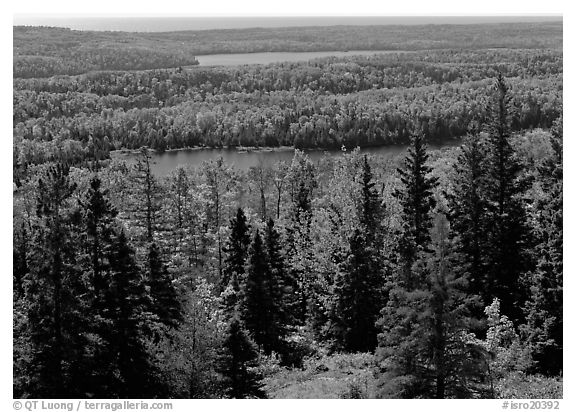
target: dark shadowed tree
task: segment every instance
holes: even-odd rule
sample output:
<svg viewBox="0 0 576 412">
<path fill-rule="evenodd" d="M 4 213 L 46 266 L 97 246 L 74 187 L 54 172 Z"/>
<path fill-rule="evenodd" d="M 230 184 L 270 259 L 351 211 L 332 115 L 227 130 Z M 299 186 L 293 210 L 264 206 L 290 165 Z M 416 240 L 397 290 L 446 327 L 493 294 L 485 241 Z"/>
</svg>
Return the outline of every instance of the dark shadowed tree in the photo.
<svg viewBox="0 0 576 412">
<path fill-rule="evenodd" d="M 223 375 L 225 388 L 224 390 L 225 394 L 228 398 L 240 399 L 249 398 L 265 398 L 266 395 L 262 388 L 261 377 L 255 368 L 257 366 L 258 352 L 255 346 L 242 326 L 242 324 L 237 318 L 233 318 L 228 328 L 217 366 L 217 370 Z"/>
<path fill-rule="evenodd" d="M 148 259 L 148 274 L 147 283 L 150 288 L 150 295 L 152 302 L 151 308 L 153 313 L 157 315 L 160 322 L 169 327 L 177 327 L 182 318 L 182 309 L 178 294 L 174 286 L 172 277 L 166 265 L 163 261 L 158 247 L 156 243 L 152 243 L 149 248 Z"/>
</svg>

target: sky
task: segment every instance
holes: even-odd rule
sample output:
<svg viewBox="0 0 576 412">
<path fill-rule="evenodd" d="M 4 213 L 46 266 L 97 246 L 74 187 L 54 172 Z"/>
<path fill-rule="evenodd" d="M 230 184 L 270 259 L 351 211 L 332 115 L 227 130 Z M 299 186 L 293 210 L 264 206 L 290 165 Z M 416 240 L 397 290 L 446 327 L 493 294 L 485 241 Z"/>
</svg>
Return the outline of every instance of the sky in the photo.
<svg viewBox="0 0 576 412">
<path fill-rule="evenodd" d="M 251 17 L 176 17 L 172 16 L 150 17 L 119 16 L 115 17 L 103 16 L 52 14 L 15 14 L 13 20 L 14 25 L 48 26 L 65 27 L 77 30 L 97 30 L 151 32 L 189 30 L 225 29 L 238 28 L 314 26 L 345 25 L 370 25 L 393 24 L 409 25 L 414 24 L 464 24 L 487 23 L 552 21 L 562 20 L 562 15 L 494 16 L 365 16 L 337 16 L 329 17 L 313 16 Z"/>
</svg>

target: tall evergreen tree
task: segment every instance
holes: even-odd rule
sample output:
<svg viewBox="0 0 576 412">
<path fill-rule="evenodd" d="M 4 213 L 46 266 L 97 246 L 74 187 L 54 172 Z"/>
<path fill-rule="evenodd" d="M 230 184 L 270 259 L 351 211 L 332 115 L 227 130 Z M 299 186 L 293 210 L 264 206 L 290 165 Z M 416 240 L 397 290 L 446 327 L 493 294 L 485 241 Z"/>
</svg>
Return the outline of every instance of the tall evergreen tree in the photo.
<svg viewBox="0 0 576 412">
<path fill-rule="evenodd" d="M 368 161 L 368 157 L 364 154 L 361 175 L 361 201 L 359 217 L 360 223 L 367 236 L 368 241 L 375 247 L 379 247 L 381 239 L 381 221 L 384 210 L 381 197 L 375 187 L 375 183 L 373 180 L 373 176 L 370 165 Z"/>
<path fill-rule="evenodd" d="M 147 147 L 140 148 L 140 155 L 135 166 L 133 177 L 135 181 L 134 189 L 135 191 L 135 198 L 134 213 L 139 226 L 144 229 L 144 239 L 148 242 L 152 242 L 159 223 L 162 204 L 161 199 L 161 188 L 152 172 L 152 158 L 150 152 Z"/>
<path fill-rule="evenodd" d="M 93 289 L 95 303 L 95 307 L 101 307 L 103 297 L 102 294 L 106 287 L 108 280 L 104 275 L 108 269 L 108 263 L 106 256 L 109 250 L 114 232 L 114 225 L 117 212 L 110 202 L 107 198 L 107 192 L 101 188 L 101 180 L 96 174 L 90 181 L 90 185 L 84 199 L 80 201 L 82 210 L 85 228 L 83 232 L 86 252 L 89 256 L 89 262 L 91 285 Z"/>
<path fill-rule="evenodd" d="M 338 343 L 341 348 L 348 351 L 373 351 L 377 344 L 377 329 L 375 324 L 379 316 L 379 312 L 384 302 L 384 275 L 382 253 L 382 232 L 381 219 L 383 215 L 383 210 L 381 198 L 376 190 L 367 156 L 364 156 L 361 166 L 360 191 L 361 195 L 358 209 L 360 225 L 349 238 L 349 254 L 339 265 L 340 269 L 335 281 L 334 290 L 335 305 L 332 310 L 333 321 L 331 327 Z"/>
<path fill-rule="evenodd" d="M 237 280 L 243 281 L 245 270 L 244 269 L 247 257 L 248 248 L 250 244 L 250 227 L 247 221 L 246 217 L 242 208 L 238 208 L 236 215 L 230 222 L 230 235 L 224 249 L 226 256 L 224 262 L 223 276 L 221 280 L 221 288 L 224 289 L 228 286 L 234 274 L 236 274 Z"/>
<path fill-rule="evenodd" d="M 182 309 L 177 292 L 173 284 L 171 276 L 165 264 L 162 260 L 159 249 L 156 243 L 152 243 L 149 248 L 148 259 L 148 277 L 147 282 L 150 289 L 150 296 L 152 300 L 152 312 L 157 315 L 161 323 L 169 327 L 177 327 L 182 318 Z"/>
<path fill-rule="evenodd" d="M 287 177 L 289 193 L 291 201 L 291 208 L 288 216 L 290 223 L 287 228 L 287 235 L 286 239 L 287 253 L 291 266 L 290 275 L 293 279 L 294 289 L 294 296 L 297 303 L 292 308 L 295 319 L 301 324 L 305 324 L 308 316 L 308 309 L 311 299 L 312 290 L 308 276 L 311 271 L 309 263 L 315 260 L 311 254 L 311 244 L 310 227 L 312 220 L 312 196 L 317 185 L 316 170 L 309 157 L 300 150 L 296 150 L 289 169 Z"/>
<path fill-rule="evenodd" d="M 468 308 L 475 302 L 465 292 L 467 278 L 456 270 L 455 255 L 448 239 L 448 225 L 443 215 L 439 215 L 436 220 L 434 238 L 430 251 L 421 255 L 414 267 L 421 280 L 418 287 L 409 289 L 401 283 L 396 283 L 391 289 L 388 303 L 383 309 L 379 325 L 382 329 L 377 352 L 383 371 L 381 378 L 381 396 L 396 398 L 466 398 L 483 396 L 482 380 L 484 373 L 483 352 L 467 335 L 472 322 Z"/>
<path fill-rule="evenodd" d="M 469 293 L 483 296 L 484 302 L 488 302 L 493 298 L 487 295 L 486 262 L 487 236 L 487 210 L 488 206 L 485 193 L 487 184 L 486 167 L 486 152 L 485 143 L 478 134 L 473 134 L 466 137 L 462 146 L 454 168 L 455 176 L 451 192 L 446 194 L 450 213 L 449 217 L 453 234 L 458 237 L 457 249 L 462 256 L 463 268 L 469 275 Z"/>
<path fill-rule="evenodd" d="M 404 167 L 398 169 L 403 188 L 395 190 L 394 195 L 399 201 L 402 208 L 402 217 L 403 223 L 398 244 L 398 251 L 403 274 L 400 281 L 404 282 L 408 288 L 415 287 L 417 282 L 412 273 L 412 265 L 417 259 L 419 251 L 427 251 L 430 240 L 429 230 L 432 226 L 431 213 L 436 203 L 432 190 L 437 184 L 437 178 L 430 176 L 431 169 L 427 164 L 428 156 L 422 135 L 418 133 L 412 137 L 411 145 L 408 149 L 408 155 L 404 161 Z"/>
<path fill-rule="evenodd" d="M 282 327 L 280 323 L 281 309 L 281 301 L 277 300 L 279 293 L 277 280 L 273 277 L 264 243 L 257 229 L 250 247 L 245 284 L 243 293 L 242 312 L 242 318 L 247 329 L 251 334 L 256 344 L 260 345 L 267 354 L 279 348 L 281 343 Z"/>
<path fill-rule="evenodd" d="M 522 167 L 510 143 L 510 117 L 508 111 L 509 102 L 508 87 L 500 74 L 496 81 L 491 108 L 491 121 L 488 126 L 489 139 L 488 152 L 488 178 L 486 194 L 488 205 L 488 218 L 487 232 L 489 249 L 485 251 L 487 259 L 487 270 L 486 295 L 500 299 L 503 313 L 516 323 L 522 318 L 521 308 L 525 298 L 519 279 L 528 268 L 527 249 L 529 245 L 525 211 L 522 197 L 527 187 L 522 175 Z"/>
<path fill-rule="evenodd" d="M 123 231 L 113 239 L 112 252 L 109 257 L 111 270 L 110 283 L 107 291 L 105 315 L 110 322 L 109 332 L 105 338 L 110 352 L 110 375 L 108 379 L 111 383 L 109 397 L 132 398 L 148 398 L 160 392 L 160 386 L 155 371 L 145 347 L 145 340 L 144 331 L 149 318 L 147 310 L 151 305 L 149 296 L 146 291 L 143 277 L 134 257 L 134 251 L 128 243 L 125 233 Z"/>
<path fill-rule="evenodd" d="M 530 288 L 530 294 L 525 308 L 526 322 L 523 328 L 524 335 L 531 346 L 536 370 L 547 375 L 556 375 L 562 371 L 563 349 L 563 191 L 562 118 L 558 118 L 552 129 L 552 142 L 553 153 L 540 168 L 540 180 L 543 196 L 534 203 L 534 210 L 536 214 L 533 230 L 537 243 L 534 249 L 536 268 L 527 281 Z"/>
<path fill-rule="evenodd" d="M 285 348 L 283 342 L 283 340 L 287 332 L 287 326 L 291 321 L 289 313 L 290 299 L 291 293 L 294 289 L 294 285 L 290 283 L 285 259 L 282 250 L 280 235 L 275 228 L 273 219 L 269 218 L 267 222 L 265 237 L 265 248 L 268 259 L 269 270 L 268 281 L 268 292 L 272 303 L 269 309 L 271 313 L 271 319 L 274 329 L 274 339 L 269 349 L 281 354 Z"/>
<path fill-rule="evenodd" d="M 373 351 L 377 344 L 377 332 L 376 323 L 383 300 L 383 278 L 374 255 L 378 252 L 367 242 L 367 235 L 356 229 L 350 239 L 350 250 L 349 255 L 342 265 L 342 269 L 337 277 L 334 291 L 336 302 L 333 316 L 335 317 L 334 328 L 342 349 L 352 352 L 364 352 Z"/>
<path fill-rule="evenodd" d="M 255 369 L 257 365 L 258 352 L 255 346 L 243 328 L 241 323 L 237 318 L 233 318 L 230 323 L 222 349 L 217 367 L 217 370 L 225 377 L 225 393 L 227 397 L 236 399 L 251 398 L 265 398 L 266 394 L 262 389 L 261 377 Z"/>
<path fill-rule="evenodd" d="M 31 350 L 29 362 L 27 395 L 32 397 L 59 398 L 74 396 L 82 396 L 77 385 L 79 372 L 77 368 L 82 357 L 86 343 L 83 326 L 86 321 L 86 308 L 80 297 L 86 295 L 86 290 L 81 280 L 81 274 L 77 259 L 78 239 L 77 214 L 72 196 L 76 188 L 69 176 L 69 167 L 61 164 L 49 167 L 38 182 L 36 220 L 33 237 L 29 253 L 27 257 L 29 270 L 24 279 L 24 289 L 28 320 L 27 329 Z"/>
</svg>

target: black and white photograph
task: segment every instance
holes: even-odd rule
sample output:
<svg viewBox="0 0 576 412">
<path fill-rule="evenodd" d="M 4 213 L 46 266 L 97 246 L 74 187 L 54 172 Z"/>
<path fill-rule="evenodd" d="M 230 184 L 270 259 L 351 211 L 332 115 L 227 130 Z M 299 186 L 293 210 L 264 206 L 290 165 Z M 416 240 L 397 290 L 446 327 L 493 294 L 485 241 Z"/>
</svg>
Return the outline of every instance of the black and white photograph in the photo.
<svg viewBox="0 0 576 412">
<path fill-rule="evenodd" d="M 219 399 L 375 399 L 382 411 L 388 399 L 497 399 L 494 409 L 559 409 L 563 397 L 563 13 L 414 14 L 284 15 L 200 16 L 189 13 L 101 15 L 42 14 L 31 11 L 12 15 L 12 231 L 11 236 L 12 290 L 12 399 L 6 410 L 91 410 L 113 406 L 88 400 L 134 400 L 115 410 L 148 409 L 145 400 Z M 156 402 L 149 409 L 171 409 L 171 404 Z"/>
</svg>

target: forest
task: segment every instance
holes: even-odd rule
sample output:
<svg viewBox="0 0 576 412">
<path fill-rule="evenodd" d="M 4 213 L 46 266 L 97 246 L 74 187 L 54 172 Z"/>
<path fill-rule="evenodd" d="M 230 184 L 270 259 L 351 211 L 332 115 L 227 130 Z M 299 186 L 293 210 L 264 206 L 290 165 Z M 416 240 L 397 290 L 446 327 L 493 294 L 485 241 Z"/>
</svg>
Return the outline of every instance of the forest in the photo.
<svg viewBox="0 0 576 412">
<path fill-rule="evenodd" d="M 13 110 L 13 398 L 440 398 L 509 398 L 550 399 L 563 397 L 563 72 L 561 24 L 513 24 L 487 33 L 485 25 L 448 26 L 442 36 L 436 27 L 367 27 L 350 36 L 351 28 L 321 28 L 318 46 L 306 41 L 314 30 L 275 29 L 169 33 L 100 33 L 97 37 L 64 29 L 15 27 L 15 58 Z M 219 67 L 190 67 L 190 54 L 174 41 L 199 36 L 189 50 L 204 52 L 210 40 L 227 51 L 259 50 L 257 36 L 269 36 L 269 47 L 335 47 L 357 48 L 354 42 L 369 38 L 382 49 L 381 36 L 407 52 L 317 59 L 307 62 Z M 160 178 L 153 173 L 154 152 L 194 147 L 273 147 L 294 146 L 293 160 L 240 169 L 220 159 L 176 167 L 170 175 Z M 365 154 L 364 147 L 406 144 L 405 154 L 392 156 Z M 342 153 L 313 162 L 305 150 L 336 148 Z M 133 150 L 138 160 L 132 165 L 109 155 L 113 150 Z M 145 41 L 165 41 L 168 45 L 148 57 Z M 79 62 L 70 74 L 61 72 L 68 59 Z M 455 142 L 440 150 L 427 149 L 432 142 Z M 435 34 L 447 43 L 434 48 Z M 172 67 L 154 67 L 156 58 L 168 64 Z M 44 30 L 54 35 L 37 40 Z M 411 48 L 415 38 L 428 39 Z"/>
</svg>

